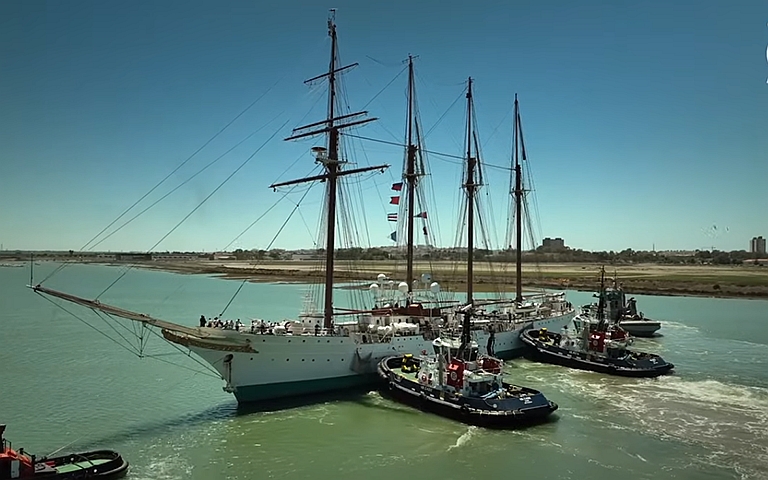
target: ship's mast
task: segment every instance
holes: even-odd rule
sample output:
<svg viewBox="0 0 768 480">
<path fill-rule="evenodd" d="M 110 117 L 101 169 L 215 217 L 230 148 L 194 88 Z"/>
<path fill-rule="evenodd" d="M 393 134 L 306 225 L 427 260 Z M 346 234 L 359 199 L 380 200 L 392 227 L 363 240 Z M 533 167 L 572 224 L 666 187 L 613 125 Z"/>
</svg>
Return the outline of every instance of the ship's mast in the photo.
<svg viewBox="0 0 768 480">
<path fill-rule="evenodd" d="M 328 329 L 332 328 L 335 237 L 337 189 L 337 179 L 342 176 L 373 170 L 386 168 L 388 164 L 341 171 L 340 166 L 342 162 L 339 155 L 339 138 L 341 129 L 370 122 L 377 118 L 354 119 L 368 113 L 364 111 L 335 117 L 335 107 L 337 99 L 336 90 L 337 74 L 357 65 L 357 63 L 337 68 L 337 38 L 335 20 L 335 10 L 331 10 L 331 14 L 328 23 L 328 33 L 331 38 L 331 52 L 329 69 L 327 73 L 308 79 L 305 84 L 327 77 L 329 90 L 328 97 L 328 111 L 326 120 L 295 128 L 292 135 L 284 140 L 292 140 L 320 134 L 327 134 L 327 149 L 315 147 L 316 161 L 324 166 L 325 174 L 271 185 L 272 188 L 318 180 L 327 182 L 327 192 L 326 207 L 327 215 L 324 310 L 324 328 Z M 314 130 L 304 131 L 313 127 L 322 127 Z"/>
<path fill-rule="evenodd" d="M 523 300 L 522 293 L 522 205 L 523 191 L 521 166 L 519 156 L 519 139 L 522 133 L 521 129 L 517 94 L 515 94 L 514 111 L 514 141 L 515 185 L 514 194 L 515 198 L 516 228 L 516 295 L 515 302 L 521 304 Z"/>
<path fill-rule="evenodd" d="M 473 304 L 473 260 L 474 238 L 474 198 L 477 185 L 475 183 L 475 167 L 477 159 L 472 157 L 471 149 L 473 137 L 472 110 L 473 112 L 472 91 L 472 78 L 468 78 L 468 87 L 466 96 L 467 100 L 467 150 L 466 154 L 467 162 L 467 176 L 465 186 L 467 194 L 467 232 L 468 236 L 467 245 L 468 252 L 467 263 L 467 304 Z"/>
<path fill-rule="evenodd" d="M 416 155 L 418 148 L 413 141 L 414 107 L 415 100 L 414 95 L 414 82 L 413 57 L 409 54 L 408 61 L 408 66 L 409 78 L 408 82 L 407 133 L 407 148 L 405 181 L 407 185 L 407 239 L 406 237 L 407 247 L 406 258 L 407 266 L 406 281 L 408 285 L 408 294 L 412 294 L 414 278 L 413 269 L 414 237 L 414 222 L 415 190 L 417 179 L 415 171 Z"/>
</svg>

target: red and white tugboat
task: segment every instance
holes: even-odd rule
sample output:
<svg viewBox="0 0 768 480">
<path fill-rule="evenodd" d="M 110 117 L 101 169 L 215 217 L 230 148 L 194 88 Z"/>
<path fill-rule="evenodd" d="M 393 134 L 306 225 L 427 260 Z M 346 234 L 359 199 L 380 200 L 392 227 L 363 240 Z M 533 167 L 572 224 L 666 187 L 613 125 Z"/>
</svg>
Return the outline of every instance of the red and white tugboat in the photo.
<svg viewBox="0 0 768 480">
<path fill-rule="evenodd" d="M 437 338 L 433 343 L 435 354 L 416 358 L 409 354 L 388 357 L 380 362 L 378 368 L 379 375 L 388 382 L 389 388 L 394 397 L 402 401 L 450 418 L 481 426 L 502 428 L 519 426 L 543 420 L 558 408 L 557 404 L 548 400 L 540 391 L 507 383 L 503 379 L 503 361 L 490 356 L 478 355 L 478 344 L 470 339 L 470 307 L 465 307 L 461 339 Z"/>
<path fill-rule="evenodd" d="M 82 480 L 86 479 L 101 480 L 110 480 L 123 477 L 127 472 L 129 464 L 117 452 L 109 450 L 100 450 L 81 453 L 76 453 L 50 458 L 38 458 L 34 455 L 26 454 L 22 448 L 17 451 L 12 448 L 12 444 L 3 437 L 6 425 L 0 423 L 0 480 L 24 479 L 65 480 Z"/>
<path fill-rule="evenodd" d="M 561 333 L 550 332 L 545 328 L 530 328 L 521 332 L 521 339 L 529 348 L 528 356 L 535 361 L 555 364 L 577 369 L 587 370 L 614 375 L 633 377 L 655 377 L 671 373 L 674 368 L 673 364 L 666 361 L 658 355 L 628 349 L 632 339 L 620 325 L 606 321 L 605 309 L 604 268 L 601 272 L 601 286 L 597 311 L 597 322 L 591 322 L 588 316 L 579 323 L 579 315 L 574 321 L 574 332 L 567 332 L 567 328 Z"/>
</svg>

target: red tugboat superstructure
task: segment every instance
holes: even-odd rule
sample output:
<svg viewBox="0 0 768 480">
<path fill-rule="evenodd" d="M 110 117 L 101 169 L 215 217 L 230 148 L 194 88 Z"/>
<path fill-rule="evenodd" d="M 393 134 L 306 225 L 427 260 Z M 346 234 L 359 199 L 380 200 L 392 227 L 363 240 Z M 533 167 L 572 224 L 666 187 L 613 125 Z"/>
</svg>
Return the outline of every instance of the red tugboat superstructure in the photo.
<svg viewBox="0 0 768 480">
<path fill-rule="evenodd" d="M 111 480 L 121 478 L 127 473 L 129 464 L 117 452 L 110 450 L 101 450 L 70 454 L 51 458 L 44 457 L 38 458 L 34 455 L 26 454 L 23 449 L 14 450 L 10 441 L 4 438 L 5 425 L 0 423 L 0 480 L 31 479 L 60 480 L 90 479 L 99 480 Z"/>
</svg>

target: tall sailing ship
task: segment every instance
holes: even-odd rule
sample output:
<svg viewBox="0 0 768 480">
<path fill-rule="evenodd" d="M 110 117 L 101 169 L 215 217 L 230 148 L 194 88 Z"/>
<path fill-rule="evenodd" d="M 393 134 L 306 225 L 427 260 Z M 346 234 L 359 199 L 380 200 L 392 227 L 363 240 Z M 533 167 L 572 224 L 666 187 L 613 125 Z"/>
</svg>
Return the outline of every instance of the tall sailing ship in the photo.
<svg viewBox="0 0 768 480">
<path fill-rule="evenodd" d="M 338 115 L 337 75 L 351 67 L 338 65 L 336 24 L 332 16 L 328 22 L 331 49 L 329 71 L 310 80 L 326 79 L 328 86 L 328 112 L 325 120 L 296 128 L 287 140 L 325 135 L 325 146 L 312 148 L 316 161 L 325 170 L 320 175 L 274 184 L 272 188 L 316 181 L 326 184 L 325 213 L 325 275 L 322 310 L 308 307 L 296 320 L 281 322 L 268 333 L 261 330 L 230 330 L 205 326 L 190 327 L 49 288 L 39 284 L 30 287 L 37 293 L 59 298 L 106 314 L 160 329 L 163 337 L 173 344 L 187 348 L 213 367 L 225 382 L 224 390 L 233 393 L 239 403 L 342 389 L 376 383 L 376 367 L 383 358 L 400 353 L 419 353 L 432 349 L 431 342 L 441 328 L 448 328 L 457 321 L 457 314 L 444 307 L 428 307 L 414 295 L 412 202 L 409 211 L 409 263 L 406 286 L 400 284 L 396 291 L 405 295 L 405 302 L 384 304 L 381 296 L 387 280 L 381 274 L 373 290 L 377 291 L 372 308 L 355 312 L 334 307 L 334 260 L 339 179 L 355 174 L 386 169 L 388 165 L 381 165 L 348 169 L 340 153 L 341 130 L 371 122 L 376 118 L 365 118 L 366 112 Z M 523 300 L 518 274 L 518 297 L 513 304 L 484 313 L 481 306 L 475 321 L 474 339 L 480 346 L 481 354 L 495 345 L 496 356 L 507 357 L 523 353 L 518 332 L 525 326 L 559 328 L 571 319 L 573 312 L 562 293 L 546 296 L 539 302 Z M 412 167 L 419 147 L 409 138 L 406 171 L 403 176 L 409 190 L 414 186 L 418 175 Z M 427 292 L 437 293 L 439 285 L 422 276 Z M 413 95 L 413 58 L 409 62 L 409 97 Z M 471 85 L 467 96 L 471 103 Z M 471 282 L 468 298 L 472 299 Z M 345 317 L 353 317 L 347 321 L 339 320 Z M 520 256 L 516 266 L 520 269 Z"/>
<path fill-rule="evenodd" d="M 473 339 L 484 348 L 482 353 L 503 358 L 513 358 L 524 354 L 525 346 L 520 339 L 520 333 L 526 328 L 561 328 L 572 321 L 575 311 L 562 292 L 524 295 L 522 288 L 522 251 L 523 211 L 525 207 L 525 192 L 521 160 L 527 160 L 524 147 L 518 100 L 515 94 L 514 109 L 514 147 L 513 158 L 514 184 L 511 189 L 513 199 L 515 246 L 516 260 L 515 299 L 479 299 L 475 297 L 474 286 L 475 215 L 478 208 L 476 194 L 483 185 L 482 165 L 478 137 L 475 126 L 472 84 L 470 77 L 467 88 L 467 106 L 465 176 L 463 188 L 466 194 L 467 274 L 467 287 L 466 304 L 473 306 L 472 313 Z"/>
</svg>

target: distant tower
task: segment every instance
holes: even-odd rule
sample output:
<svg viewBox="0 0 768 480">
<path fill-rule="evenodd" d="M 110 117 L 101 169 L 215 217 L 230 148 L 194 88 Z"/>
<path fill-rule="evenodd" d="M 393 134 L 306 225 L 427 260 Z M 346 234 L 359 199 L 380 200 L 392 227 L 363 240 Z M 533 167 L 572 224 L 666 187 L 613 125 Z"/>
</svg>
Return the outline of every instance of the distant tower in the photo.
<svg viewBox="0 0 768 480">
<path fill-rule="evenodd" d="M 764 255 L 766 252 L 766 239 L 761 236 L 753 237 L 750 242 L 750 253 L 754 253 L 760 255 Z"/>
</svg>

